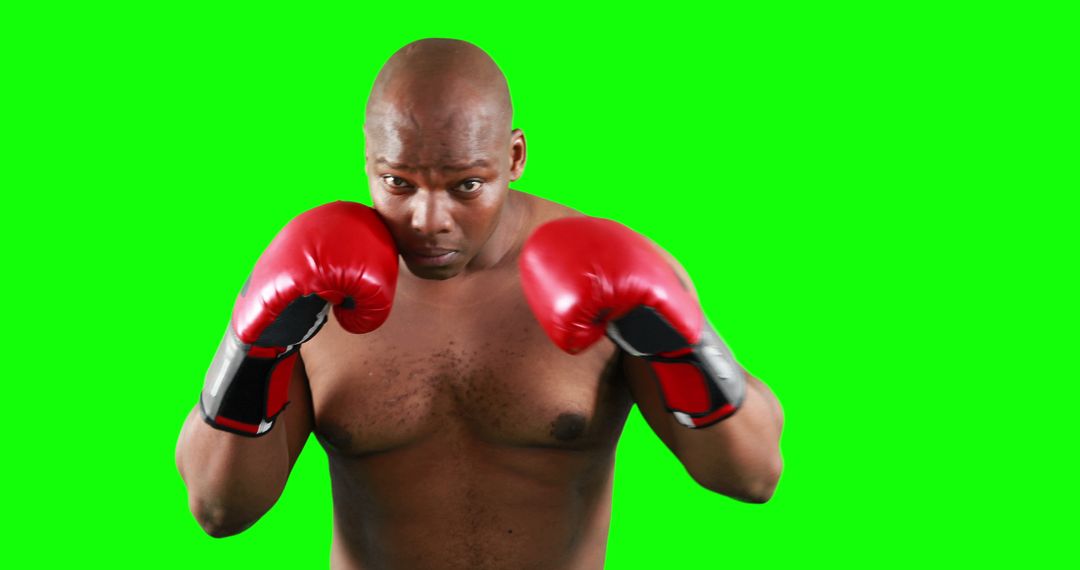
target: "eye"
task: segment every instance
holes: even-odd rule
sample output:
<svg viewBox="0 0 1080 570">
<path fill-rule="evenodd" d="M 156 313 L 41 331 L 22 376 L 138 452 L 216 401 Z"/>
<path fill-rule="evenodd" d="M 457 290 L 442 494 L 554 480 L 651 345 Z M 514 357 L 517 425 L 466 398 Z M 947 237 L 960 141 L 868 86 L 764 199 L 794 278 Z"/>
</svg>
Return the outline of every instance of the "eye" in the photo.
<svg viewBox="0 0 1080 570">
<path fill-rule="evenodd" d="M 383 182 L 388 186 L 395 189 L 406 189 L 410 187 L 409 182 L 402 178 L 397 176 L 391 175 L 383 175 L 382 178 Z"/>
<path fill-rule="evenodd" d="M 483 181 L 479 179 L 473 178 L 464 181 L 454 188 L 455 191 L 467 194 L 469 194 L 478 192 L 483 185 Z"/>
</svg>

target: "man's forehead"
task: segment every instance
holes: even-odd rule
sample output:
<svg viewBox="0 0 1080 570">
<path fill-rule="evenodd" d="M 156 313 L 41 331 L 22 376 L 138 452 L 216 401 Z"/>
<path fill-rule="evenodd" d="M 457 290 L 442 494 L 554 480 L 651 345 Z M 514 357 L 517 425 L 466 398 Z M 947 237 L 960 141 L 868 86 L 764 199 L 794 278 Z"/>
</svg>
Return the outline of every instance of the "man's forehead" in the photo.
<svg viewBox="0 0 1080 570">
<path fill-rule="evenodd" d="M 492 128 L 501 117 L 499 112 L 483 104 L 466 101 L 440 101 L 421 104 L 413 100 L 389 103 L 383 103 L 370 107 L 365 118 L 365 126 L 375 131 L 406 133 L 413 131 L 449 131 L 458 132 Z"/>
<path fill-rule="evenodd" d="M 426 162 L 422 160 L 412 160 L 407 156 L 387 156 L 379 153 L 373 157 L 374 163 L 385 166 L 392 169 L 406 171 L 436 170 L 453 171 L 462 171 L 477 168 L 489 168 L 493 166 L 492 160 L 486 157 L 440 162 Z"/>
<path fill-rule="evenodd" d="M 407 166 L 413 168 L 433 167 L 443 169 L 463 169 L 477 167 L 479 161 L 492 162 L 491 158 L 509 135 L 509 130 L 501 122 L 483 114 L 470 113 L 466 110 L 454 110 L 441 117 L 413 113 L 406 109 L 395 109 L 385 114 L 379 113 L 369 115 L 365 130 L 369 154 L 375 162 L 391 166 Z"/>
</svg>

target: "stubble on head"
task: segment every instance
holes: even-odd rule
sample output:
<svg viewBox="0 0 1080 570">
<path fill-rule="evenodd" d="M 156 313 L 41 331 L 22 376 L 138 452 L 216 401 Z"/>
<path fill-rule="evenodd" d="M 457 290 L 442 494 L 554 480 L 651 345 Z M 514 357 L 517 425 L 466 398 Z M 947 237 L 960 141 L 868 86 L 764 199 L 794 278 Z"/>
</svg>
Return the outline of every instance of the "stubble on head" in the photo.
<svg viewBox="0 0 1080 570">
<path fill-rule="evenodd" d="M 415 41 L 403 47 L 388 60 L 376 78 L 365 111 L 365 135 L 372 150 L 395 154 L 421 146 L 426 135 L 451 134 L 458 140 L 442 142 L 458 142 L 467 150 L 493 142 L 505 142 L 510 135 L 513 114 L 509 91 L 504 75 L 488 54 L 473 44 L 459 40 L 433 38 Z"/>
<path fill-rule="evenodd" d="M 519 131 L 512 131 L 512 106 L 505 76 L 487 53 L 466 41 L 443 39 L 423 39 L 404 46 L 389 59 L 377 76 L 365 112 L 365 158 L 374 203 L 386 220 L 400 245 L 460 243 L 469 251 L 458 266 L 437 270 L 412 268 L 415 275 L 443 280 L 470 268 L 483 268 L 501 257 L 511 230 L 501 226 L 505 206 L 519 201 L 509 199 L 509 182 L 519 176 L 524 162 L 524 138 Z M 418 211 L 401 199 L 388 197 L 380 187 L 379 176 L 386 176 L 387 169 L 399 171 L 423 188 L 424 210 L 438 210 L 446 227 L 424 231 L 409 227 L 409 213 Z M 466 202 L 447 196 L 446 189 L 456 184 L 459 178 L 475 174 L 486 180 L 483 198 Z"/>
</svg>

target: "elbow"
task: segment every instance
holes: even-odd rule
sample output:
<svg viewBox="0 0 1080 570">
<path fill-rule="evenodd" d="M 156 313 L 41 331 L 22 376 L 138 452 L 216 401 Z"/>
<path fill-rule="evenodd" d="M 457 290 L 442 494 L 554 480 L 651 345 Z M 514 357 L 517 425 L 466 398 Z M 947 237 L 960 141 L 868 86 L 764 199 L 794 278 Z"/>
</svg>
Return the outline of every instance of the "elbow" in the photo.
<svg viewBox="0 0 1080 570">
<path fill-rule="evenodd" d="M 754 479 L 751 482 L 747 487 L 748 494 L 743 500 L 748 503 L 763 504 L 769 501 L 773 496 L 778 485 L 782 471 L 782 461 L 778 455 L 771 461 L 766 469 Z"/>
<path fill-rule="evenodd" d="M 691 473 L 695 481 L 703 487 L 713 492 L 727 496 L 746 503 L 763 504 L 771 500 L 778 485 L 782 470 L 782 462 L 778 457 L 766 467 L 746 474 L 730 473 L 721 475 L 705 476 L 698 476 Z"/>
<path fill-rule="evenodd" d="M 221 505 L 213 504 L 207 504 L 191 500 L 191 511 L 198 524 L 206 534 L 214 538 L 224 538 L 238 534 L 250 528 L 257 519 L 243 518 L 238 517 L 227 508 Z"/>
<path fill-rule="evenodd" d="M 735 497 L 744 502 L 756 504 L 763 504 L 768 502 L 773 497 L 778 482 L 778 478 L 774 479 L 764 479 L 747 486 L 742 496 Z"/>
<path fill-rule="evenodd" d="M 253 523 L 238 524 L 230 522 L 199 520 L 200 526 L 207 535 L 213 538 L 225 538 L 239 534 L 251 526 Z"/>
</svg>

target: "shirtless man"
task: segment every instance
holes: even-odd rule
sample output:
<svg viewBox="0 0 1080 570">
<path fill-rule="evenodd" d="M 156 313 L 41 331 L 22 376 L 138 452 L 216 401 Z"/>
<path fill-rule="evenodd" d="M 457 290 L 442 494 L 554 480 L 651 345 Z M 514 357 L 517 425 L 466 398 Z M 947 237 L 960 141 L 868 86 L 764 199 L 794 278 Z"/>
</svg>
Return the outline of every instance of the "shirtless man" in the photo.
<svg viewBox="0 0 1080 570">
<path fill-rule="evenodd" d="M 388 61 L 376 80 L 365 115 L 366 166 L 374 209 L 342 201 L 311 210 L 290 223 L 264 253 L 238 299 L 229 330 L 212 365 L 199 403 L 183 423 L 176 458 L 195 518 L 211 537 L 231 536 L 253 525 L 276 501 L 311 432 L 329 456 L 334 507 L 331 567 L 342 569 L 601 569 L 609 526 L 615 447 L 630 408 L 636 402 L 648 423 L 701 486 L 742 501 L 767 502 L 780 476 L 781 408 L 768 388 L 737 365 L 702 316 L 688 277 L 673 258 L 623 227 L 508 188 L 522 174 L 526 157 L 525 137 L 511 126 L 510 96 L 501 71 L 482 50 L 464 41 L 433 39 L 407 44 Z M 624 301 L 624 308 L 584 307 L 589 292 L 625 296 L 625 288 L 640 287 L 667 308 L 627 313 L 642 301 Z M 695 348 L 658 347 L 673 334 Z M 571 307 L 565 297 L 574 287 L 587 289 Z"/>
</svg>

